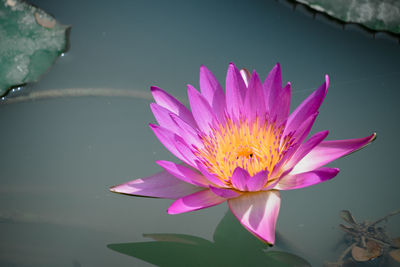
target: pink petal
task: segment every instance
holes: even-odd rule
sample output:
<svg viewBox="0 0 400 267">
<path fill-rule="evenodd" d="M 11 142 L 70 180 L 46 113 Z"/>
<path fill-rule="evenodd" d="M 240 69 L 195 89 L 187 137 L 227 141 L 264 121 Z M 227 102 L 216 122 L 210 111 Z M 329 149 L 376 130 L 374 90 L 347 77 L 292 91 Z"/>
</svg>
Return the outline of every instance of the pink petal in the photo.
<svg viewBox="0 0 400 267">
<path fill-rule="evenodd" d="M 139 196 L 153 197 L 160 198 L 177 199 L 189 194 L 196 192 L 202 189 L 201 187 L 194 186 L 178 179 L 173 176 L 167 172 L 164 171 L 148 177 L 134 180 L 123 184 L 114 186 L 110 188 L 110 191 L 117 193 Z"/>
<path fill-rule="evenodd" d="M 224 120 L 225 100 L 225 94 L 221 86 L 218 81 L 212 73 L 212 72 L 208 70 L 205 66 L 201 66 L 200 71 L 200 88 L 202 96 L 205 98 L 214 111 L 218 120 L 222 122 Z"/>
<path fill-rule="evenodd" d="M 271 173 L 270 177 L 276 178 L 277 173 L 281 173 L 281 169 L 297 150 L 309 133 L 318 114 L 319 113 L 316 113 L 312 115 L 299 126 L 293 134 L 292 132 L 292 139 L 295 140 L 294 144 L 291 146 L 281 160 L 275 165 L 273 170 Z M 281 141 L 285 138 L 284 134 L 281 139 Z M 286 170 L 289 168 L 285 168 Z"/>
<path fill-rule="evenodd" d="M 232 189 L 226 188 L 218 188 L 213 186 L 209 186 L 210 190 L 215 194 L 219 196 L 227 199 L 237 197 L 241 195 L 242 194 Z"/>
<path fill-rule="evenodd" d="M 220 180 L 216 175 L 212 174 L 206 170 L 206 169 L 201 162 L 197 161 L 196 160 L 196 164 L 197 168 L 210 182 L 219 187 L 225 188 L 228 186 Z"/>
<path fill-rule="evenodd" d="M 236 168 L 233 173 L 231 178 L 232 186 L 236 189 L 242 191 L 247 191 L 247 182 L 250 177 L 249 173 L 247 171 L 240 167 L 236 167 Z"/>
<path fill-rule="evenodd" d="M 170 114 L 174 114 L 171 111 L 155 103 L 151 103 L 150 106 L 154 116 L 156 119 L 159 125 L 175 133 L 177 133 L 179 128 L 177 124 L 173 121 L 170 115 Z"/>
<path fill-rule="evenodd" d="M 239 71 L 233 63 L 230 63 L 229 66 L 226 79 L 226 105 L 228 114 L 234 119 L 237 120 L 239 119 L 243 108 L 243 102 L 245 97 L 246 91 L 246 86 L 241 75 L 240 75 Z"/>
<path fill-rule="evenodd" d="M 295 111 L 289 116 L 285 130 L 284 135 L 294 131 L 308 118 L 313 114 L 317 112 L 323 101 L 327 92 L 329 81 L 328 75 L 325 75 L 325 82 L 297 107 Z"/>
<path fill-rule="evenodd" d="M 257 73 L 254 71 L 249 82 L 249 85 L 246 94 L 244 102 L 244 110 L 247 117 L 250 123 L 255 120 L 257 116 L 261 118 L 266 112 L 264 100 L 264 94 L 261 82 Z"/>
<path fill-rule="evenodd" d="M 263 85 L 265 97 L 265 104 L 267 111 L 271 111 L 274 105 L 274 104 L 281 92 L 282 87 L 281 70 L 280 65 L 278 62 L 270 72 L 265 80 Z"/>
<path fill-rule="evenodd" d="M 272 108 L 270 111 L 271 117 L 276 120 L 277 125 L 279 125 L 288 118 L 290 108 L 291 92 L 291 85 L 292 84 L 288 83 L 287 84 L 280 92 L 279 96 L 275 101 L 273 104 Z"/>
<path fill-rule="evenodd" d="M 177 140 L 181 139 L 180 140 L 184 143 L 183 139 L 169 130 L 157 125 L 149 124 L 156 136 L 160 141 L 170 152 L 181 160 L 190 165 L 193 164 L 191 161 L 188 161 L 187 156 L 183 155 L 177 148 Z"/>
<path fill-rule="evenodd" d="M 187 145 L 183 139 L 178 136 L 175 136 L 175 144 L 176 148 L 178 151 L 182 156 L 184 160 L 183 161 L 191 166 L 195 168 L 196 167 L 196 163 L 194 162 L 198 159 L 197 158 L 194 154 L 191 148 Z"/>
<path fill-rule="evenodd" d="M 157 104 L 171 111 L 171 112 L 176 114 L 194 128 L 198 127 L 197 126 L 191 112 L 181 103 L 175 98 L 167 93 L 165 91 L 158 87 L 152 86 L 151 89 L 152 94 Z"/>
<path fill-rule="evenodd" d="M 323 141 L 307 154 L 301 161 L 297 163 L 292 172 L 293 174 L 305 172 L 313 170 L 325 165 L 334 160 L 346 155 L 354 152 L 366 146 L 376 138 L 376 133 L 369 136 L 364 138 L 343 140 L 327 141 Z"/>
<path fill-rule="evenodd" d="M 282 178 L 273 189 L 282 190 L 289 190 L 302 188 L 321 183 L 330 179 L 334 177 L 339 173 L 339 169 L 335 168 L 322 168 L 308 172 L 301 173 L 295 174 L 289 174 Z"/>
<path fill-rule="evenodd" d="M 177 115 L 173 113 L 169 110 L 155 103 L 151 103 L 150 106 L 156 119 L 160 126 L 174 133 L 181 137 L 187 144 L 191 145 L 193 144 L 200 148 L 203 144 L 197 133 L 195 129 L 194 129 Z"/>
<path fill-rule="evenodd" d="M 285 165 L 285 170 L 292 168 L 306 155 L 326 138 L 329 132 L 329 131 L 326 130 L 315 134 L 309 139 L 304 143 L 299 146 L 299 147 L 290 159 Z"/>
<path fill-rule="evenodd" d="M 188 85 L 188 96 L 192 113 L 195 119 L 200 130 L 204 132 L 204 133 L 208 133 L 211 129 L 210 127 L 214 124 L 213 123 L 217 121 L 212 109 L 208 103 L 194 87 L 190 85 Z"/>
<path fill-rule="evenodd" d="M 311 130 L 314 123 L 318 115 L 318 112 L 316 112 L 309 117 L 298 126 L 297 129 L 294 130 L 293 134 L 292 139 L 294 139 L 297 144 L 300 145 L 308 135 Z M 284 138 L 285 135 L 284 134 L 282 138 Z M 285 131 L 283 132 L 286 132 L 286 128 Z"/>
<path fill-rule="evenodd" d="M 194 185 L 202 187 L 208 187 L 209 183 L 209 182 L 203 175 L 189 167 L 187 167 L 177 164 L 173 162 L 165 161 L 156 161 L 157 165 L 158 164 L 168 172 L 172 175 L 181 180 Z"/>
<path fill-rule="evenodd" d="M 268 178 L 268 170 L 265 170 L 258 173 L 252 177 L 248 179 L 247 183 L 247 187 L 249 191 L 258 191 L 266 185 Z"/>
<path fill-rule="evenodd" d="M 185 142 L 189 145 L 194 145 L 199 148 L 203 148 L 203 143 L 200 138 L 198 134 L 197 129 L 192 128 L 189 124 L 184 121 L 178 116 L 175 114 L 170 114 L 170 116 L 174 123 L 178 126 L 177 133 L 178 135 L 182 137 Z"/>
<path fill-rule="evenodd" d="M 178 199 L 172 203 L 167 212 L 170 214 L 176 214 L 193 211 L 213 206 L 217 205 L 225 201 L 226 199 L 215 194 L 211 190 L 207 189 Z"/>
<path fill-rule="evenodd" d="M 274 244 L 275 240 L 275 228 L 280 206 L 280 195 L 279 191 L 273 190 L 264 191 L 248 193 L 236 198 L 229 199 L 228 202 L 231 211 L 244 227 L 257 237 L 270 244 Z"/>
</svg>

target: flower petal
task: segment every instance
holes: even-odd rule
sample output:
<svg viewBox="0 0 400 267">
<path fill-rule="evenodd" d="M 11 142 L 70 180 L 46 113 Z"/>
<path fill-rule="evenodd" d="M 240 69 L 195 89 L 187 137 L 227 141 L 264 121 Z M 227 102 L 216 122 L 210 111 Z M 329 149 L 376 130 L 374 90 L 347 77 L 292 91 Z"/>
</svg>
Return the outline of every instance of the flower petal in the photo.
<svg viewBox="0 0 400 267">
<path fill-rule="evenodd" d="M 328 180 L 334 177 L 338 174 L 339 170 L 338 168 L 322 168 L 308 172 L 301 173 L 295 174 L 289 174 L 282 178 L 273 189 L 282 190 L 289 190 L 302 188 L 317 184 Z"/>
<path fill-rule="evenodd" d="M 264 100 L 264 94 L 261 82 L 257 73 L 254 71 L 249 82 L 249 85 L 246 94 L 244 102 L 244 110 L 246 117 L 251 124 L 256 118 L 256 117 L 260 118 L 264 118 L 264 115 L 266 112 Z"/>
<path fill-rule="evenodd" d="M 187 123 L 183 120 L 177 115 L 173 113 L 169 110 L 155 103 L 151 103 L 150 106 L 155 117 L 160 126 L 174 133 L 181 137 L 184 141 L 190 145 L 193 144 L 201 148 L 202 143 L 196 131 Z"/>
<path fill-rule="evenodd" d="M 211 190 L 207 189 L 184 197 L 183 197 L 174 201 L 168 209 L 168 214 L 176 214 L 193 211 L 213 206 L 217 205 L 225 201 L 227 199 L 214 194 Z"/>
<path fill-rule="evenodd" d="M 272 105 L 273 105 L 271 110 L 270 111 L 271 117 L 276 121 L 277 125 L 279 125 L 288 118 L 290 108 L 291 92 L 291 86 L 290 81 L 280 92 L 279 96 L 278 97 Z"/>
<path fill-rule="evenodd" d="M 297 150 L 294 153 L 290 159 L 285 165 L 284 169 L 286 170 L 292 168 L 306 155 L 316 146 L 322 142 L 327 136 L 329 132 L 329 131 L 326 130 L 315 134 L 311 137 L 305 143 L 301 144 Z"/>
<path fill-rule="evenodd" d="M 306 138 L 312 127 L 318 114 L 318 112 L 312 115 L 299 126 L 295 131 L 295 132 L 290 133 L 292 139 L 296 142 L 290 147 L 286 153 L 282 158 L 274 167 L 274 168 L 271 173 L 270 177 L 277 178 L 276 175 L 281 173 L 281 169 L 286 163 L 293 155 L 298 149 L 301 145 L 304 139 Z M 281 142 L 287 137 L 283 135 L 281 139 Z M 285 168 L 286 170 L 289 168 Z"/>
<path fill-rule="evenodd" d="M 212 126 L 214 122 L 218 122 L 217 121 L 216 117 L 215 117 L 212 109 L 205 99 L 202 96 L 193 86 L 189 85 L 188 86 L 188 96 L 192 113 L 195 119 L 200 130 L 204 132 L 204 133 L 208 133 L 211 129 L 210 126 Z"/>
<path fill-rule="evenodd" d="M 243 107 L 243 101 L 245 97 L 246 91 L 246 86 L 241 75 L 239 71 L 233 63 L 230 63 L 227 73 L 226 82 L 226 109 L 228 113 L 234 120 L 238 120 L 242 111 Z"/>
<path fill-rule="evenodd" d="M 268 179 L 268 170 L 264 170 L 249 178 L 247 182 L 247 189 L 250 191 L 258 191 L 267 183 Z"/>
<path fill-rule="evenodd" d="M 194 162 L 198 159 L 197 158 L 194 154 L 192 149 L 187 145 L 183 139 L 178 136 L 175 136 L 175 144 L 176 148 L 185 160 L 183 160 L 184 162 L 188 164 L 194 168 L 196 168 L 196 163 Z"/>
<path fill-rule="evenodd" d="M 317 112 L 313 114 L 304 121 L 294 130 L 292 138 L 293 139 L 295 140 L 296 144 L 300 145 L 308 135 L 311 130 L 314 123 L 318 115 L 318 112 Z M 284 138 L 285 135 L 284 134 L 282 138 Z M 286 128 L 285 131 L 286 133 Z"/>
<path fill-rule="evenodd" d="M 144 178 L 133 180 L 123 184 L 114 186 L 110 188 L 110 191 L 117 193 L 139 196 L 153 197 L 160 198 L 177 199 L 189 194 L 196 192 L 203 188 L 189 184 L 178 179 L 167 172 L 163 171 L 164 172 L 157 173 L 151 176 Z"/>
<path fill-rule="evenodd" d="M 219 196 L 227 199 L 237 197 L 241 195 L 242 194 L 232 189 L 226 188 L 218 188 L 213 186 L 209 186 L 210 190 L 215 194 Z"/>
<path fill-rule="evenodd" d="M 194 185 L 202 187 L 206 187 L 210 184 L 208 180 L 201 174 L 194 170 L 189 167 L 188 167 L 172 162 L 160 160 L 155 162 L 158 164 L 168 172 L 172 175 L 183 181 L 190 183 Z"/>
<path fill-rule="evenodd" d="M 366 146 L 376 138 L 376 133 L 369 136 L 364 138 L 343 140 L 323 141 L 307 154 L 302 160 L 297 163 L 292 172 L 293 174 L 305 172 L 313 170 L 325 165 L 332 161 L 356 151 Z"/>
<path fill-rule="evenodd" d="M 150 106 L 154 116 L 156 119 L 159 125 L 175 133 L 177 133 L 179 128 L 175 122 L 171 118 L 170 114 L 174 114 L 169 110 L 155 103 L 151 103 Z"/>
<path fill-rule="evenodd" d="M 181 103 L 175 98 L 167 93 L 165 91 L 158 87 L 152 86 L 151 89 L 152 94 L 157 104 L 167 109 L 181 117 L 181 118 L 194 128 L 197 128 L 197 125 L 193 117 L 191 112 Z"/>
<path fill-rule="evenodd" d="M 288 119 L 284 134 L 285 135 L 296 130 L 303 122 L 305 120 L 317 112 L 323 101 L 327 92 L 329 81 L 328 74 L 325 77 L 325 82 L 316 90 L 299 105 L 291 114 Z"/>
<path fill-rule="evenodd" d="M 231 179 L 232 185 L 235 189 L 242 191 L 247 191 L 247 182 L 250 177 L 249 173 L 247 171 L 240 167 L 236 167 L 236 168 L 233 172 Z"/>
<path fill-rule="evenodd" d="M 239 197 L 230 199 L 227 201 L 232 212 L 244 227 L 257 237 L 270 244 L 274 244 L 275 240 L 275 227 L 280 207 L 280 195 L 279 191 L 273 190 L 265 191 L 246 193 Z"/>
<path fill-rule="evenodd" d="M 265 80 L 263 85 L 265 97 L 265 104 L 267 111 L 271 111 L 275 103 L 281 92 L 282 87 L 281 70 L 280 65 L 278 62 L 269 73 L 266 79 Z"/>
<path fill-rule="evenodd" d="M 178 116 L 176 114 L 170 113 L 170 116 L 173 121 L 177 126 L 177 134 L 182 137 L 183 140 L 190 146 L 190 145 L 194 145 L 199 148 L 203 147 L 203 143 L 200 138 L 198 134 L 197 129 L 192 128 L 189 124 L 184 121 Z"/>
<path fill-rule="evenodd" d="M 224 121 L 225 99 L 225 94 L 220 84 L 211 71 L 206 68 L 203 64 L 200 68 L 200 90 L 202 95 L 207 101 L 214 111 L 219 121 Z"/>
<path fill-rule="evenodd" d="M 149 124 L 156 136 L 160 141 L 170 152 L 181 160 L 190 165 L 194 164 L 190 160 L 189 161 L 187 156 L 182 154 L 177 147 L 177 140 L 181 140 L 181 143 L 185 141 L 179 136 L 167 129 L 163 127 L 151 124 Z"/>
<path fill-rule="evenodd" d="M 217 176 L 208 172 L 201 162 L 197 161 L 195 161 L 197 168 L 210 182 L 219 187 L 225 188 L 228 186 L 222 182 Z"/>
</svg>

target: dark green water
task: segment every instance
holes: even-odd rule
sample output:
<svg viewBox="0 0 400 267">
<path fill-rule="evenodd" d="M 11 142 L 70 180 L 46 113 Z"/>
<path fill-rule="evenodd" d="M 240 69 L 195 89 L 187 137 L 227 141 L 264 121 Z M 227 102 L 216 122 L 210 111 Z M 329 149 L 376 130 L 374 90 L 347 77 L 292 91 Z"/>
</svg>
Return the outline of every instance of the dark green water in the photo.
<svg viewBox="0 0 400 267">
<path fill-rule="evenodd" d="M 282 193 L 282 203 L 277 225 L 278 236 L 277 249 L 293 253 L 307 260 L 314 266 L 321 266 L 324 261 L 336 259 L 345 247 L 337 245 L 343 234 L 337 226 L 341 221 L 338 215 L 340 210 L 349 209 L 359 220 L 374 219 L 400 208 L 399 145 L 398 141 L 400 109 L 399 105 L 400 47 L 396 41 L 379 34 L 374 38 L 350 25 L 344 29 L 318 15 L 315 19 L 300 8 L 295 11 L 284 1 L 31 1 L 52 14 L 63 24 L 72 24 L 71 48 L 39 82 L 22 89 L 28 92 L 75 88 L 106 88 L 148 92 L 151 85 L 160 86 L 181 99 L 186 99 L 186 84 L 198 85 L 199 68 L 202 63 L 210 68 L 223 84 L 228 63 L 257 70 L 263 78 L 277 61 L 281 63 L 284 82 L 292 81 L 292 109 L 322 83 L 326 73 L 330 75 L 331 85 L 312 132 L 330 129 L 329 140 L 363 137 L 377 131 L 378 139 L 363 150 L 330 164 L 341 169 L 339 175 L 331 181 L 311 187 Z M 0 106 L 1 137 L 0 204 L 0 266 L 151 266 L 146 261 L 161 265 L 160 259 L 166 259 L 167 266 L 194 265 L 199 257 L 208 258 L 218 266 L 225 262 L 232 266 L 244 266 L 242 261 L 231 261 L 241 252 L 254 265 L 265 266 L 269 262 L 258 254 L 259 246 L 250 240 L 251 235 L 236 242 L 219 242 L 218 249 L 207 243 L 200 249 L 156 243 L 128 247 L 134 257 L 117 253 L 113 244 L 146 242 L 152 239 L 142 235 L 156 233 L 185 234 L 212 241 L 215 230 L 228 209 L 226 204 L 182 215 L 169 215 L 165 212 L 171 201 L 167 200 L 129 197 L 108 192 L 109 186 L 149 175 L 160 169 L 153 161 L 174 159 L 155 138 L 147 123 L 155 121 L 149 108 L 150 98 L 109 97 L 71 97 L 30 101 Z M 400 216 L 389 219 L 388 230 L 394 236 L 400 236 Z M 242 228 L 228 217 L 228 230 L 217 231 L 236 237 Z M 240 246 L 255 247 L 242 250 Z"/>
</svg>

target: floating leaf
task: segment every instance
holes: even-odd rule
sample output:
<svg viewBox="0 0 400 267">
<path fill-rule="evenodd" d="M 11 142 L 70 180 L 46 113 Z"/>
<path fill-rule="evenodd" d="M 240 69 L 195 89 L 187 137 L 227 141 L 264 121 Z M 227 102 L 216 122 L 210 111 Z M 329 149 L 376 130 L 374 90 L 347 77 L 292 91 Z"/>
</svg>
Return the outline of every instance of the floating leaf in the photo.
<svg viewBox="0 0 400 267">
<path fill-rule="evenodd" d="M 67 35 L 69 27 L 58 23 L 53 17 L 36 7 L 32 6 L 21 0 L 0 0 L 0 38 L 1 42 L 0 49 L 0 96 L 5 94 L 10 88 L 22 85 L 31 82 L 37 81 L 44 72 L 46 72 L 60 54 L 66 51 L 68 40 Z"/>
<path fill-rule="evenodd" d="M 319 12 L 325 13 L 335 18 L 348 23 L 358 23 L 372 30 L 379 31 L 388 31 L 396 34 L 400 34 L 400 1 L 394 0 L 294 0 L 301 3 L 302 3 Z"/>
</svg>

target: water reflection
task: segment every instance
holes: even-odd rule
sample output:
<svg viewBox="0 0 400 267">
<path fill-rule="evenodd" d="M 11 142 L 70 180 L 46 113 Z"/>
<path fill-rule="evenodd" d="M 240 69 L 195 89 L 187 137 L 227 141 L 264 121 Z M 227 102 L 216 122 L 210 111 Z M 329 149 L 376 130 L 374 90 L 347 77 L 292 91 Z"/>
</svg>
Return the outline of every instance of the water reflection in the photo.
<svg viewBox="0 0 400 267">
<path fill-rule="evenodd" d="M 246 231 L 238 222 L 230 212 L 227 212 L 215 230 L 213 237 L 213 242 L 200 237 L 182 234 L 166 234 L 160 233 L 142 235 L 155 241 L 112 244 L 106 245 L 109 249 L 147 262 L 159 266 L 261 266 L 311 266 L 305 259 L 290 253 L 276 250 L 271 248 Z M 290 251 L 291 244 L 277 233 L 277 247 Z"/>
</svg>

